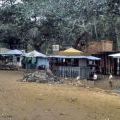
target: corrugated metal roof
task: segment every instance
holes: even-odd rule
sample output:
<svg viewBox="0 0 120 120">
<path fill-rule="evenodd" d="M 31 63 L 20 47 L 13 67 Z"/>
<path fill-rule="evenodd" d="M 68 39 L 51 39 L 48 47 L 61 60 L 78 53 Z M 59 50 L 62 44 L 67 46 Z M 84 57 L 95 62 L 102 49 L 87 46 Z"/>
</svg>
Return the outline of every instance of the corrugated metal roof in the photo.
<svg viewBox="0 0 120 120">
<path fill-rule="evenodd" d="M 50 58 L 69 58 L 80 59 L 84 59 L 95 60 L 99 60 L 102 59 L 97 57 L 91 56 L 63 56 L 57 55 L 53 55 L 51 56 L 47 56 Z"/>
<path fill-rule="evenodd" d="M 22 55 L 23 54 L 21 50 L 14 49 L 16 50 L 10 50 L 7 52 L 5 53 L 8 55 Z"/>
<path fill-rule="evenodd" d="M 45 57 L 47 56 L 43 54 L 39 52 L 38 53 L 35 49 L 34 51 L 27 53 L 23 56 L 28 57 Z"/>
<path fill-rule="evenodd" d="M 10 50 L 6 48 L 0 48 L 0 54 L 4 54 Z"/>
</svg>

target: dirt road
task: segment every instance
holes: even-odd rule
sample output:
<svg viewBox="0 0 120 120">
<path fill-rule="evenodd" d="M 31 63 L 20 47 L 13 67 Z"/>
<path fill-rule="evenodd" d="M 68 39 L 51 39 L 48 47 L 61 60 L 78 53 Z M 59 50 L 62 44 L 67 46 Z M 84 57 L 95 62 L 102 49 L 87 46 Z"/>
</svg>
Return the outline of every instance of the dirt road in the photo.
<svg viewBox="0 0 120 120">
<path fill-rule="evenodd" d="M 120 97 L 116 95 L 107 94 L 107 93 L 97 90 L 99 91 L 95 91 L 88 89 L 82 88 L 63 85 L 49 85 L 45 84 L 27 83 L 22 83 L 15 80 L 21 79 L 22 73 L 13 71 L 0 71 L 0 120 L 120 120 Z"/>
</svg>

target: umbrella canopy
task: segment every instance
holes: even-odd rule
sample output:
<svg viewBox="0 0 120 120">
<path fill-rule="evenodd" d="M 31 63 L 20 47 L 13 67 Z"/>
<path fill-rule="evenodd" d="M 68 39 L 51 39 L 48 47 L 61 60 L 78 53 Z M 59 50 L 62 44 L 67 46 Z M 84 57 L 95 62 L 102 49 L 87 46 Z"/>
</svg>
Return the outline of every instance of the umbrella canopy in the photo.
<svg viewBox="0 0 120 120">
<path fill-rule="evenodd" d="M 74 56 L 79 55 L 83 55 L 83 52 L 75 49 L 73 48 L 69 48 L 69 49 L 62 51 L 59 52 L 59 55 L 64 55 L 73 56 L 76 55 Z"/>
<path fill-rule="evenodd" d="M 47 56 L 43 54 L 38 52 L 35 50 L 33 51 L 32 51 L 28 53 L 25 54 L 25 57 L 45 57 Z"/>
<path fill-rule="evenodd" d="M 120 53 L 118 53 L 114 54 L 108 55 L 114 58 L 120 58 Z"/>
<path fill-rule="evenodd" d="M 14 50 L 10 50 L 4 54 L 8 55 L 22 55 L 23 54 L 22 51 L 16 49 Z"/>
</svg>

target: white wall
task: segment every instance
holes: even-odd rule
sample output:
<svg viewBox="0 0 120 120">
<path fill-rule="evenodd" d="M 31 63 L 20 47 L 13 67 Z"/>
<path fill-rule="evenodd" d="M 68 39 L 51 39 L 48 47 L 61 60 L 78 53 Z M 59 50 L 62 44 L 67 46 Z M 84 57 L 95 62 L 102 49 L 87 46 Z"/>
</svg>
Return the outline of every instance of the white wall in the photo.
<svg viewBox="0 0 120 120">
<path fill-rule="evenodd" d="M 49 68 L 49 62 L 47 58 L 37 58 L 37 67 L 41 65 L 46 65 L 47 68 Z"/>
</svg>

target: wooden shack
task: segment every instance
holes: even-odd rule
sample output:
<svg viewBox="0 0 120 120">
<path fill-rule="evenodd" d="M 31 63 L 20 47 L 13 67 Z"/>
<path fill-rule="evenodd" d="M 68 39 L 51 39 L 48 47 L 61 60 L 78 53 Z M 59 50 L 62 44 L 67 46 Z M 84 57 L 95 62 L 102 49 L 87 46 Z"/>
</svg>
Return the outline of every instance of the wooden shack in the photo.
<svg viewBox="0 0 120 120">
<path fill-rule="evenodd" d="M 94 41 L 88 42 L 88 46 L 84 49 L 85 52 L 93 55 L 94 56 L 101 58 L 101 59 L 100 61 L 96 61 L 93 66 L 96 70 L 94 70 L 98 72 L 97 73 L 103 74 L 107 74 L 111 73 L 116 74 L 116 69 L 117 71 L 116 64 L 116 59 L 114 59 L 111 57 L 108 56 L 111 54 L 115 53 L 117 52 L 113 51 L 113 41 L 109 40 L 102 40 L 98 41 Z"/>
<path fill-rule="evenodd" d="M 101 74 L 105 74 L 104 75 L 112 73 L 112 74 L 116 75 L 117 73 L 117 60 L 112 58 L 113 57 L 108 56 L 111 54 L 117 53 L 113 51 L 109 52 L 102 52 L 94 53 L 93 55 L 102 59 L 100 61 L 96 61 L 96 71 Z"/>
<path fill-rule="evenodd" d="M 93 41 L 88 43 L 88 45 L 84 51 L 84 52 L 92 54 L 94 54 L 102 52 L 112 52 L 113 50 L 113 41 L 107 40 L 102 40 L 100 41 Z"/>
</svg>

